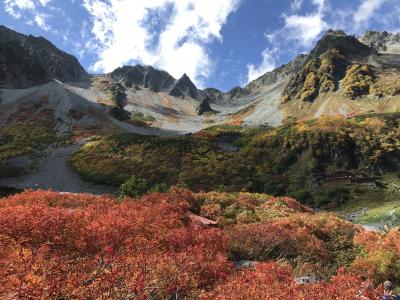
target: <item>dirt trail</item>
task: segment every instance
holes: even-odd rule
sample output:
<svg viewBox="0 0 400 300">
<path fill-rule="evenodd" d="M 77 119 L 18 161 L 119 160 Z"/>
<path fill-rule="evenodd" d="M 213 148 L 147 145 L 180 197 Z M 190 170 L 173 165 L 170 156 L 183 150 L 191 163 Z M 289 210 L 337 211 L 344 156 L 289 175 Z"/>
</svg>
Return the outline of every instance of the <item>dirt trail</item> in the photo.
<svg viewBox="0 0 400 300">
<path fill-rule="evenodd" d="M 118 190 L 114 187 L 99 185 L 95 185 L 84 181 L 75 173 L 71 170 L 67 163 L 70 154 L 79 149 L 81 143 L 70 146 L 49 150 L 48 153 L 44 155 L 39 159 L 37 171 L 17 177 L 4 179 L 0 180 L 0 186 L 5 186 L 9 187 L 27 189 L 49 189 L 60 192 L 83 193 L 99 194 L 110 193 L 114 194 Z"/>
</svg>

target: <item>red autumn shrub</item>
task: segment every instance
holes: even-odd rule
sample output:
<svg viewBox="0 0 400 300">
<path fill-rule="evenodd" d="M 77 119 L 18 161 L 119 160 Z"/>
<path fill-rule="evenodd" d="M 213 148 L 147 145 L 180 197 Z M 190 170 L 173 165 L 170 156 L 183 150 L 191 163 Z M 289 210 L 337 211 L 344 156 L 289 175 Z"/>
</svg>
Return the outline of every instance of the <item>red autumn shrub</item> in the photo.
<svg viewBox="0 0 400 300">
<path fill-rule="evenodd" d="M 213 291 L 204 293 L 200 299 L 231 300 L 242 299 L 253 300 L 294 299 L 305 299 L 310 300 L 329 299 L 333 300 L 340 299 L 347 300 L 366 299 L 360 297 L 362 296 L 368 299 L 378 299 L 382 291 L 381 289 L 375 289 L 370 285 L 358 277 L 341 271 L 327 283 L 323 282 L 314 284 L 300 284 L 295 281 L 292 275 L 292 270 L 286 265 L 281 265 L 271 262 L 257 264 L 255 268 L 250 270 L 242 270 L 235 274 L 230 276 L 229 279 L 217 286 Z"/>
<path fill-rule="evenodd" d="M 311 233 L 304 227 L 294 225 L 288 222 L 278 220 L 274 222 L 266 222 L 251 224 L 233 226 L 227 230 L 228 235 L 230 239 L 230 249 L 231 255 L 234 259 L 238 260 L 242 259 L 259 260 L 263 261 L 271 259 L 277 259 L 284 258 L 288 259 L 297 258 L 301 258 L 305 261 L 309 260 L 313 261 L 322 260 L 328 256 L 324 243 Z"/>
<path fill-rule="evenodd" d="M 364 276 L 368 276 L 369 279 L 377 283 L 381 283 L 386 280 L 390 280 L 395 283 L 400 284 L 400 232 L 397 230 L 393 230 L 387 233 L 383 233 L 362 231 L 355 236 L 354 240 L 355 244 L 361 246 L 362 250 L 360 255 L 355 260 L 352 267 L 358 273 Z"/>
<path fill-rule="evenodd" d="M 232 267 L 226 257 L 227 241 L 223 232 L 219 229 L 200 228 L 193 225 L 188 217 L 188 204 L 178 194 L 151 194 L 140 199 L 118 202 L 107 196 L 98 197 L 86 195 L 62 194 L 43 191 L 23 193 L 3 200 L 0 209 L 0 299 L 29 298 L 69 298 L 80 299 L 93 298 L 122 299 L 129 298 L 146 299 L 150 296 L 164 298 L 171 296 L 184 297 L 195 297 L 202 289 L 210 289 L 215 282 L 226 277 L 225 273 L 231 273 Z"/>
<path fill-rule="evenodd" d="M 350 223 L 330 214 L 313 213 L 299 205 L 292 198 L 273 198 L 263 195 L 215 193 L 200 194 L 211 199 L 198 201 L 198 212 L 205 205 L 220 205 L 222 215 L 230 214 L 251 224 L 237 224 L 226 222 L 223 229 L 202 227 L 192 222 L 188 215 L 197 195 L 185 190 L 176 189 L 166 194 L 155 193 L 136 199 L 127 199 L 121 202 L 109 196 L 62 194 L 45 191 L 28 191 L 0 201 L 0 299 L 229 299 L 358 299 L 357 294 L 361 291 L 371 299 L 377 299 L 377 290 L 373 289 L 357 275 L 368 277 L 378 284 L 389 278 L 395 281 L 400 278 L 398 270 L 400 233 L 396 230 L 386 234 L 368 233 Z M 255 263 L 256 268 L 235 270 L 228 258 L 229 251 L 233 259 L 276 260 L 280 262 Z M 300 285 L 295 282 L 293 272 L 297 275 L 314 275 L 326 280 L 315 284 Z M 270 212 L 275 217 L 259 222 L 258 216 L 259 210 Z M 339 266 L 351 266 L 350 273 Z M 210 212 L 219 214 L 212 206 Z M 235 220 L 225 216 L 230 222 Z"/>
</svg>

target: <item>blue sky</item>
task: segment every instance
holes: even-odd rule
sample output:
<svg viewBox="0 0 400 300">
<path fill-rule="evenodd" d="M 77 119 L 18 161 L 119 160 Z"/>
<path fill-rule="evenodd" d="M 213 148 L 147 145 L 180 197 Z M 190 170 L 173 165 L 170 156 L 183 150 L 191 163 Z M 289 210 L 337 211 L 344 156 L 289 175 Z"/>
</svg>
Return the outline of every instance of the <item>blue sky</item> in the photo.
<svg viewBox="0 0 400 300">
<path fill-rule="evenodd" d="M 290 61 L 295 55 L 308 51 L 328 28 L 343 29 L 348 33 L 357 35 L 367 30 L 384 30 L 396 32 L 400 31 L 400 0 L 184 0 L 1 0 L 0 23 L 22 33 L 43 36 L 60 48 L 76 56 L 87 70 L 92 73 L 109 72 L 119 66 L 139 63 L 151 65 L 167 71 L 178 79 L 185 71 L 199 87 L 215 87 L 226 91 L 235 86 L 244 84 L 270 70 Z"/>
</svg>

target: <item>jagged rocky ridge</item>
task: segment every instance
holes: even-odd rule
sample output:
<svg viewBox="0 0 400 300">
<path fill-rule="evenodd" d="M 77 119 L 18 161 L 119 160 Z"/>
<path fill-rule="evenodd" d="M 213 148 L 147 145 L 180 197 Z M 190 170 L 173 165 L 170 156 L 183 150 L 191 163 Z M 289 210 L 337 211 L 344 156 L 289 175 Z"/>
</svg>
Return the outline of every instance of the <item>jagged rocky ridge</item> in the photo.
<svg viewBox="0 0 400 300">
<path fill-rule="evenodd" d="M 175 79 L 168 73 L 164 71 L 156 69 L 150 66 L 145 66 L 137 65 L 135 66 L 126 66 L 118 68 L 111 73 L 110 74 L 111 78 L 117 81 L 123 82 L 127 87 L 137 87 L 148 88 L 154 92 L 163 91 L 170 89 L 175 83 Z"/>
<path fill-rule="evenodd" d="M 385 53 L 400 54 L 400 33 L 390 33 L 386 31 L 382 32 L 374 31 L 368 31 L 358 39 L 362 42 L 378 52 Z"/>
<path fill-rule="evenodd" d="M 176 97 L 180 97 L 184 98 L 186 97 L 190 97 L 194 99 L 197 99 L 199 95 L 199 92 L 197 88 L 186 74 L 184 74 L 175 84 L 172 89 L 169 93 L 169 95 Z"/>
<path fill-rule="evenodd" d="M 75 57 L 60 50 L 43 37 L 37 37 L 24 35 L 16 32 L 4 26 L 0 26 L 0 87 L 7 88 L 26 88 L 35 85 L 43 84 L 55 79 L 65 82 L 76 81 L 81 81 L 90 78 L 86 72 Z"/>
<path fill-rule="evenodd" d="M 365 111 L 369 109 L 380 111 L 392 111 L 396 108 L 397 98 L 384 105 L 355 106 L 348 103 L 356 99 L 386 99 L 400 94 L 399 65 L 400 59 L 394 51 L 399 39 L 399 35 L 386 33 L 368 32 L 360 38 L 347 35 L 342 31 L 329 30 L 309 53 L 299 55 L 290 62 L 266 73 L 243 87 L 235 87 L 226 93 L 214 88 L 199 89 L 186 74 L 177 80 L 167 72 L 148 66 L 126 66 L 118 68 L 109 74 L 89 76 L 74 57 L 63 52 L 43 38 L 22 35 L 3 26 L 0 29 L 0 88 L 24 88 L 41 85 L 55 79 L 61 82 L 91 80 L 91 84 L 80 91 L 85 99 L 106 105 L 109 113 L 115 118 L 121 121 L 129 121 L 131 113 L 139 113 L 158 119 L 163 119 L 175 130 L 175 123 L 194 132 L 211 123 L 219 124 L 224 122 L 229 124 L 258 125 L 268 124 L 273 126 L 281 124 L 285 117 L 293 115 L 302 118 L 315 118 L 322 114 L 329 114 Z M 207 123 L 195 115 L 201 115 L 205 112 L 216 112 L 207 116 Z M 334 104 L 322 105 L 331 96 L 336 99 Z"/>
<path fill-rule="evenodd" d="M 318 42 L 315 47 L 305 58 L 300 68 L 294 72 L 284 90 L 281 97 L 281 103 L 296 100 L 312 102 L 321 96 L 341 90 L 343 96 L 352 99 L 370 95 L 379 98 L 386 95 L 394 96 L 400 93 L 400 89 L 396 88 L 397 83 L 381 85 L 377 81 L 377 72 L 374 67 L 368 64 L 368 60 L 374 61 L 373 57 L 378 55 L 377 48 L 370 47 L 363 43 L 355 37 L 346 35 L 343 31 L 339 31 L 329 30 Z"/>
</svg>

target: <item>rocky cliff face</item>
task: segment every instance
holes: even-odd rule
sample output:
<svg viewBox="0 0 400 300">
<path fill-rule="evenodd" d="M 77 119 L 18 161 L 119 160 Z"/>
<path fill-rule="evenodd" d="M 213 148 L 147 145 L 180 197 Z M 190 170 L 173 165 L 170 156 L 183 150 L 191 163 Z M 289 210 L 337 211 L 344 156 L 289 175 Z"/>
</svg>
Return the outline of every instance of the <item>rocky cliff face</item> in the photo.
<svg viewBox="0 0 400 300">
<path fill-rule="evenodd" d="M 372 48 L 380 53 L 385 53 L 400 54 L 400 33 L 394 34 L 386 31 L 382 32 L 374 31 L 368 31 L 359 38 L 360 42 Z"/>
<path fill-rule="evenodd" d="M 294 60 L 270 72 L 268 72 L 257 79 L 249 83 L 245 88 L 245 90 L 250 91 L 254 90 L 262 86 L 269 85 L 273 84 L 279 81 L 287 78 L 291 76 L 299 71 L 303 65 L 307 57 L 307 56 L 302 54 L 297 56 Z"/>
<path fill-rule="evenodd" d="M 124 82 L 127 87 L 138 86 L 136 87 L 148 88 L 153 91 L 157 92 L 159 91 L 168 90 L 175 84 L 175 79 L 168 73 L 164 71 L 156 69 L 150 66 L 135 65 L 137 66 L 125 66 L 117 69 L 113 71 L 110 75 L 113 79 L 117 81 Z"/>
<path fill-rule="evenodd" d="M 294 100 L 298 100 L 312 102 L 320 96 L 337 91 L 340 85 L 340 81 L 348 77 L 348 71 L 353 65 L 355 60 L 361 60 L 366 57 L 373 55 L 375 51 L 361 42 L 353 36 L 348 36 L 342 31 L 329 30 L 317 43 L 315 47 L 311 51 L 303 60 L 303 64 L 296 64 L 301 67 L 296 70 L 286 86 L 281 97 L 283 103 Z M 367 81 L 367 75 L 371 77 L 373 72 L 369 69 L 368 72 L 358 72 L 356 77 L 361 81 Z M 367 91 L 359 92 L 360 95 Z M 354 94 L 354 98 L 359 96 Z"/>
<path fill-rule="evenodd" d="M 347 35 L 343 31 L 339 30 L 328 30 L 323 37 L 319 40 L 314 48 L 310 51 L 310 56 L 314 57 L 318 57 L 323 54 L 327 51 L 334 49 L 338 50 L 339 52 L 347 57 L 353 57 L 366 56 L 370 55 L 373 51 L 370 47 L 360 42 L 355 36 Z"/>
<path fill-rule="evenodd" d="M 211 100 L 207 95 L 199 105 L 197 108 L 197 111 L 198 115 L 204 115 L 202 114 L 209 112 L 211 113 L 216 112 L 211 108 L 210 104 Z"/>
<path fill-rule="evenodd" d="M 0 87 L 7 88 L 25 88 L 46 83 L 54 79 L 57 79 L 63 82 L 80 81 L 89 78 L 88 75 L 75 57 L 60 50 L 51 43 L 42 37 L 27 36 L 16 32 L 4 26 L 0 26 Z"/>
<path fill-rule="evenodd" d="M 171 91 L 170 90 L 169 95 L 176 97 L 183 97 L 181 98 L 189 97 L 195 99 L 197 99 L 199 95 L 199 92 L 197 88 L 186 74 L 184 74 L 175 84 Z"/>
<path fill-rule="evenodd" d="M 55 93 L 65 94 L 59 85 L 90 102 L 101 104 L 101 109 L 108 112 L 124 126 L 129 126 L 129 115 L 126 111 L 157 119 L 151 126 L 167 130 L 185 132 L 192 132 L 207 126 L 224 123 L 236 125 L 246 125 L 257 126 L 266 124 L 274 126 L 281 124 L 286 117 L 291 116 L 303 119 L 315 118 L 321 115 L 360 113 L 373 110 L 377 112 L 390 112 L 400 109 L 400 54 L 388 53 L 394 51 L 396 45 L 400 47 L 397 35 L 386 33 L 368 32 L 362 37 L 358 39 L 341 31 L 329 30 L 308 54 L 298 56 L 292 61 L 262 76 L 243 87 L 235 87 L 226 93 L 214 88 L 199 90 L 186 74 L 177 80 L 167 72 L 148 66 L 135 65 L 118 68 L 109 74 L 93 77 L 90 85 L 64 84 L 55 83 L 54 93 L 43 84 L 55 79 L 65 82 L 90 78 L 74 57 L 63 52 L 43 38 L 37 38 L 17 33 L 4 27 L 0 27 L 0 104 L 10 106 L 16 99 L 20 99 L 20 91 L 6 90 L 10 88 L 23 88 L 35 86 L 39 95 L 54 98 Z M 65 102 L 67 98 L 59 96 L 60 101 Z"/>
</svg>

